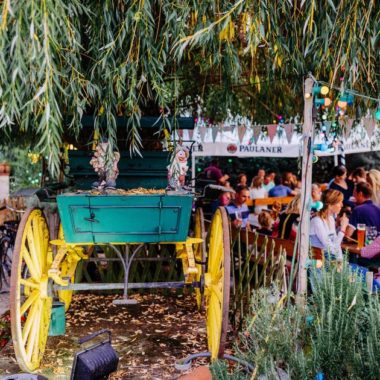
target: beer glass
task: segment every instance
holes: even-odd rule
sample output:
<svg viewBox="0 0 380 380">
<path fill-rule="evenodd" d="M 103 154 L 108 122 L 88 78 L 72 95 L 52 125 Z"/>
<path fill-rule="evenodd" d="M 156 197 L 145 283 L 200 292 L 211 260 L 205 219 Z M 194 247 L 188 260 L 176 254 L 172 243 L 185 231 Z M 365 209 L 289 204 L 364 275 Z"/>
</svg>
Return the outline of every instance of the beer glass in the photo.
<svg viewBox="0 0 380 380">
<path fill-rule="evenodd" d="M 357 232 L 358 248 L 363 248 L 365 244 L 366 224 L 357 224 Z"/>
</svg>

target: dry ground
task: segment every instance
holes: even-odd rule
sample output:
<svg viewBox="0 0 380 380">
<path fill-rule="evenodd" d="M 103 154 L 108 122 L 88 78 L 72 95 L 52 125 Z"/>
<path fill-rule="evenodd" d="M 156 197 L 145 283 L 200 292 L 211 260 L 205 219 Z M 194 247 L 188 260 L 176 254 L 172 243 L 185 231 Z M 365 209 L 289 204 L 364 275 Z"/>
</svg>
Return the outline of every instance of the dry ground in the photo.
<svg viewBox="0 0 380 380">
<path fill-rule="evenodd" d="M 104 328 L 111 330 L 112 334 L 112 344 L 120 357 L 118 371 L 112 375 L 109 379 L 178 379 L 181 373 L 175 370 L 174 365 L 175 361 L 191 354 L 207 350 L 207 340 L 204 314 L 196 311 L 194 295 L 178 295 L 174 292 L 167 295 L 154 294 L 144 295 L 136 294 L 132 297 L 138 300 L 140 304 L 133 306 L 114 306 L 111 301 L 119 296 L 109 295 L 79 294 L 75 295 L 70 309 L 66 316 L 66 335 L 57 337 L 49 337 L 43 362 L 39 372 L 50 379 L 59 380 L 69 379 L 74 353 L 80 350 L 78 343 L 78 338 Z M 19 372 L 15 360 L 12 346 L 10 342 L 0 353 L 0 375 Z M 193 367 L 205 363 L 204 359 L 193 362 Z"/>
</svg>

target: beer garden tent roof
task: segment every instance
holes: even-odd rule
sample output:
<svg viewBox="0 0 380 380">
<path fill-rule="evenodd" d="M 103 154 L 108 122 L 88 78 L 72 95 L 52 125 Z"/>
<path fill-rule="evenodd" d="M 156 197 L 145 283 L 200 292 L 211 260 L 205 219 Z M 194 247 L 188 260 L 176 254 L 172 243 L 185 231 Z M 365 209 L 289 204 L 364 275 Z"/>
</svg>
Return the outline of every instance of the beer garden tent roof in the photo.
<svg viewBox="0 0 380 380">
<path fill-rule="evenodd" d="M 183 131 L 181 136 L 184 141 L 195 141 L 192 147 L 192 157 L 228 156 L 243 157 L 292 157 L 296 158 L 300 156 L 302 151 L 302 134 L 297 132 L 294 125 L 294 132 L 287 134 L 287 125 L 276 125 L 274 134 L 270 137 L 268 135 L 274 132 L 262 132 L 269 126 L 257 126 L 247 127 L 243 126 L 229 127 L 205 127 L 197 125 L 193 131 Z M 331 148 L 331 143 L 333 139 L 333 135 L 327 135 L 328 141 L 324 142 L 325 136 L 321 133 L 317 132 L 314 137 L 314 154 L 318 156 L 330 156 L 342 154 L 350 154 L 367 152 L 380 150 L 380 127 L 374 123 L 374 127 L 370 130 L 364 126 L 364 122 L 360 122 L 356 126 L 343 136 L 337 136 L 341 143 L 337 149 Z M 259 133 L 255 132 L 255 128 L 260 129 Z M 322 147 L 321 144 L 327 144 Z"/>
</svg>

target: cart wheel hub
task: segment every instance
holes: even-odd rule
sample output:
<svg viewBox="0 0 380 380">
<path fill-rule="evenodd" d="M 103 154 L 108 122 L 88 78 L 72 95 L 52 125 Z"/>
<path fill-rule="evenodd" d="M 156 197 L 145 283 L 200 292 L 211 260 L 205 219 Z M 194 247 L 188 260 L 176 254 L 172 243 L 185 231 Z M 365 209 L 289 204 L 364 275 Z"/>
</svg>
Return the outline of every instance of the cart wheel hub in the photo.
<svg viewBox="0 0 380 380">
<path fill-rule="evenodd" d="M 49 277 L 46 275 L 42 275 L 40 281 L 40 298 L 45 299 L 48 297 L 48 283 Z"/>
</svg>

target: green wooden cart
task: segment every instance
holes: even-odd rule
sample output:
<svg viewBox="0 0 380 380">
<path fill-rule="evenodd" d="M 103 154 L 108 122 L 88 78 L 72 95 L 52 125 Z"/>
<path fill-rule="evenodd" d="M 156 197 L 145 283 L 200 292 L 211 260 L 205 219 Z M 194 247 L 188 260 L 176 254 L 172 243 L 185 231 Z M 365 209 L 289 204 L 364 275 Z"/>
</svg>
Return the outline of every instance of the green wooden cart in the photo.
<svg viewBox="0 0 380 380">
<path fill-rule="evenodd" d="M 206 236 L 202 210 L 198 208 L 192 216 L 193 194 L 164 193 L 144 195 L 96 195 L 89 193 L 70 193 L 59 195 L 57 201 L 61 224 L 56 238 L 52 239 L 44 211 L 38 208 L 31 208 L 24 214 L 19 227 L 14 251 L 11 284 L 11 322 L 13 343 L 18 363 L 22 370 L 32 371 L 38 368 L 42 359 L 47 340 L 53 299 L 60 299 L 68 310 L 73 290 L 108 289 L 123 289 L 123 298 L 114 301 L 122 304 L 135 302 L 128 295 L 128 289 L 149 288 L 194 287 L 198 307 L 205 306 L 209 350 L 214 359 L 223 353 L 227 330 L 230 286 L 230 243 L 228 217 L 223 207 L 217 210 L 211 222 Z M 175 282 L 129 283 L 128 276 L 133 257 L 148 244 L 171 244 L 175 246 L 176 257 L 182 261 L 184 280 Z M 88 248 L 96 245 L 112 249 L 121 260 L 124 270 L 124 283 L 74 283 L 74 276 L 79 261 L 88 259 Z M 194 228 L 189 238 L 189 224 L 194 217 Z"/>
</svg>

